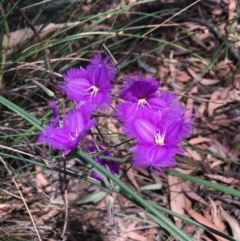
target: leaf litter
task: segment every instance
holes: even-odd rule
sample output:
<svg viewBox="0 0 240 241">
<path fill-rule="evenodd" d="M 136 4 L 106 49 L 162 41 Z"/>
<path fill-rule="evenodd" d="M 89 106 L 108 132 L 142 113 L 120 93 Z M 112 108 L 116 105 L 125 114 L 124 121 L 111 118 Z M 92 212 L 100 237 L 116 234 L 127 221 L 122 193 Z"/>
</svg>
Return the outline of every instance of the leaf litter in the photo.
<svg viewBox="0 0 240 241">
<path fill-rule="evenodd" d="M 239 32 L 239 24 L 235 19 L 240 4 L 233 0 L 210 0 L 196 5 L 192 11 L 183 12 L 180 17 L 172 20 L 176 27 L 166 27 L 152 35 L 177 45 L 168 44 L 160 51 L 145 55 L 129 67 L 133 72 L 141 67 L 138 63 L 143 63 L 149 68 L 143 68 L 143 71 L 156 70 L 155 76 L 161 79 L 161 83 L 164 89 L 176 92 L 189 108 L 193 108 L 196 116 L 195 130 L 192 136 L 185 144 L 186 156 L 178 158 L 177 171 L 199 176 L 213 182 L 226 185 L 239 190 L 240 127 L 240 82 L 239 65 L 236 64 L 227 50 L 230 46 L 225 45 L 225 50 L 211 28 L 190 19 L 196 17 L 214 23 L 222 35 L 229 40 L 230 45 L 237 42 L 232 43 L 232 32 Z M 171 235 L 154 226 L 141 209 L 123 197 L 118 194 L 114 194 L 114 226 L 110 226 L 106 213 L 108 206 L 106 198 L 111 194 L 107 193 L 98 203 L 90 202 L 81 203 L 84 197 L 102 191 L 81 180 L 74 179 L 69 177 L 67 184 L 69 204 L 68 225 L 64 240 L 133 240 L 137 241 L 152 240 L 175 240 Z M 140 195 L 149 200 L 180 214 L 186 215 L 202 224 L 239 239 L 240 200 L 212 189 L 193 183 L 160 172 L 161 186 L 153 190 L 149 189 L 142 191 Z M 28 169 L 30 175 L 26 175 L 21 171 L 18 177 L 18 182 L 33 216 L 37 223 L 42 240 L 63 240 L 61 234 L 65 216 L 64 200 L 60 188 L 64 183 L 55 172 L 36 167 L 35 169 Z M 35 234 L 25 208 L 18 196 L 17 192 L 10 180 L 3 179 L 0 188 L 0 197 L 1 201 L 0 210 L 0 239 L 5 240 L 9 237 L 17 237 L 21 240 L 35 240 Z M 150 170 L 138 168 L 131 168 L 130 164 L 125 164 L 122 171 L 127 173 L 123 178 L 134 189 L 140 193 L 141 187 L 154 185 L 159 183 Z M 147 3 L 133 9 L 142 12 L 148 11 L 153 12 L 164 6 L 169 12 L 159 19 L 149 17 L 146 21 L 160 22 L 173 13 L 175 8 L 185 8 L 184 3 L 173 1 L 159 1 L 159 3 Z M 183 223 L 181 219 L 173 217 L 175 224 L 197 240 L 228 240 L 218 235 L 204 231 L 188 223 Z M 26 130 L 26 123 L 16 122 L 16 116 L 4 110 L 1 114 L 1 126 L 15 126 L 16 130 Z M 17 144 L 16 148 L 33 154 L 33 147 L 44 156 L 50 151 L 34 144 L 28 145 L 29 140 L 23 139 L 22 143 Z M 43 104 L 43 99 L 39 98 L 39 102 L 24 106 L 35 114 L 41 116 L 42 111 L 47 109 L 47 101 Z M 12 36 L 26 36 L 26 28 L 11 31 L 11 52 L 24 40 L 19 37 L 13 42 Z M 111 9 L 110 5 L 94 5 L 93 1 L 88 1 L 87 5 L 81 7 L 87 11 L 105 11 Z M 38 70 L 28 72 L 19 70 L 15 68 L 13 77 L 17 80 L 31 78 L 36 75 Z M 114 133 L 120 131 L 117 123 L 113 123 L 107 119 L 101 118 L 101 124 Z M 67 25 L 63 22 L 52 25 L 46 25 L 45 29 L 51 33 L 61 31 Z M 75 160 L 69 160 L 68 167 L 77 172 L 89 172 Z M 126 21 L 130 21 L 135 18 L 129 9 L 120 18 L 116 20 L 116 24 Z M 152 42 L 146 41 L 143 45 L 146 52 L 156 47 Z M 9 98 L 16 100 L 24 94 L 19 90 L 15 90 L 15 97 L 9 92 Z M 116 150 L 117 156 L 126 155 L 128 151 L 125 146 Z M 111 29 L 111 21 L 106 21 L 103 25 L 94 27 L 97 31 L 102 26 L 106 29 Z M 125 50 L 126 46 L 122 46 L 116 54 L 116 60 Z M 27 100 L 32 98 L 31 91 L 25 90 L 24 96 Z M 1 129 L 3 135 L 13 133 L 13 130 Z M 116 135 L 113 140 L 114 144 L 120 143 L 120 137 Z M 134 50 L 136 55 L 142 55 L 142 50 L 139 48 Z M 8 83 L 5 87 L 6 94 L 13 86 Z M 126 5 L 135 1 L 123 1 Z M 37 53 L 30 62 L 38 58 Z M 193 53 L 203 57 L 198 59 Z M 41 111 L 36 107 L 41 103 Z M 14 140 L 9 137 L 8 143 Z M 49 32 L 44 37 L 49 38 Z M 219 52 L 221 56 L 214 56 Z M 4 118 L 8 123 L 2 122 Z"/>
</svg>

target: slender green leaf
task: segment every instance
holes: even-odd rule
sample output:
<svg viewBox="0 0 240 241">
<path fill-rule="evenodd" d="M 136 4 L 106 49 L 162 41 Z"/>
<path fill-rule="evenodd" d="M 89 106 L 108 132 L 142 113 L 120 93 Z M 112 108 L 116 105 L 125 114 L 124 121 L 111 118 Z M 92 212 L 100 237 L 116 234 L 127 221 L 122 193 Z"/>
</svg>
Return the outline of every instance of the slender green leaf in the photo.
<svg viewBox="0 0 240 241">
<path fill-rule="evenodd" d="M 100 201 L 105 197 L 107 193 L 103 191 L 96 191 L 98 192 L 94 192 L 83 197 L 81 199 L 77 201 L 77 204 L 94 203 L 96 203 Z"/>
<path fill-rule="evenodd" d="M 191 182 L 200 184 L 213 189 L 232 195 L 236 197 L 240 197 L 240 191 L 229 187 L 222 184 L 215 183 L 210 181 L 204 180 L 201 178 L 194 176 L 192 176 L 177 172 L 172 170 L 167 170 L 168 174 L 174 176 L 187 180 Z"/>
<path fill-rule="evenodd" d="M 0 96 L 0 103 L 4 105 L 8 108 L 15 112 L 16 113 L 21 116 L 36 127 L 37 128 L 41 130 L 43 127 L 41 125 L 41 121 L 40 121 L 36 118 L 20 107 L 9 100 L 5 98 L 2 96 Z"/>
<path fill-rule="evenodd" d="M 158 212 L 158 210 L 151 205 L 139 195 L 130 188 L 125 184 L 118 178 L 110 173 L 107 169 L 103 168 L 100 164 L 93 160 L 90 156 L 83 152 L 79 150 L 71 153 L 80 158 L 84 163 L 88 163 L 92 165 L 94 170 L 100 174 L 105 176 L 110 179 L 115 183 L 117 184 L 119 188 L 119 192 L 124 196 L 141 207 L 146 210 L 157 223 L 164 228 L 172 235 L 173 235 L 178 239 L 182 241 L 192 241 L 192 240 L 189 236 L 185 234 L 179 229 L 167 218 L 163 215 Z"/>
<path fill-rule="evenodd" d="M 140 189 L 138 190 L 143 191 L 158 190 L 160 190 L 162 188 L 162 184 L 160 183 L 156 183 L 154 184 L 147 185 L 140 187 Z"/>
</svg>

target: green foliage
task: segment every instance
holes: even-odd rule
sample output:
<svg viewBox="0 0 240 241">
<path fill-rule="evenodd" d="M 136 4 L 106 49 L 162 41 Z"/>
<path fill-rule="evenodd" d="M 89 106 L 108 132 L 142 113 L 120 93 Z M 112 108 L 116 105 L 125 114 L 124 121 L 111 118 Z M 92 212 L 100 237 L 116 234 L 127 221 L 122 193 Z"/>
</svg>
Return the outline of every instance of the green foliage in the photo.
<svg viewBox="0 0 240 241">
<path fill-rule="evenodd" d="M 81 11 L 85 1 L 72 1 L 68 4 L 60 6 L 56 9 L 50 10 L 54 1 L 40 1 L 29 5 L 16 1 L 14 5 L 7 1 L 0 3 L 2 17 L 0 21 L 1 30 L 2 50 L 0 77 L 0 88 L 1 92 L 0 101 L 0 123 L 1 127 L 0 148 L 0 157 L 7 160 L 14 173 L 20 176 L 35 166 L 39 166 L 49 171 L 65 175 L 74 179 L 79 179 L 96 186 L 100 187 L 101 191 L 93 193 L 83 198 L 79 203 L 96 203 L 111 191 L 119 193 L 148 214 L 155 224 L 165 229 L 169 236 L 173 235 L 177 240 L 189 241 L 193 239 L 186 234 L 171 221 L 172 217 L 179 217 L 185 224 L 189 223 L 209 232 L 217 234 L 229 240 L 235 239 L 203 225 L 184 215 L 179 214 L 154 202 L 144 199 L 142 193 L 138 193 L 122 180 L 122 176 L 116 177 L 97 163 L 89 156 L 81 150 L 77 150 L 69 154 L 82 161 L 83 166 L 93 170 L 105 177 L 108 185 L 99 182 L 76 172 L 61 168 L 56 164 L 60 158 L 54 153 L 49 154 L 49 149 L 43 158 L 45 162 L 39 161 L 35 155 L 36 149 L 43 156 L 46 150 L 41 149 L 35 144 L 39 132 L 48 122 L 50 114 L 48 103 L 49 99 L 55 97 L 62 101 L 62 96 L 57 88 L 66 69 L 72 66 L 86 65 L 89 58 L 105 46 L 105 51 L 115 59 L 120 75 L 123 70 L 135 71 L 141 68 L 153 74 L 157 66 L 146 65 L 144 61 L 149 58 L 151 62 L 156 62 L 163 56 L 181 55 L 190 56 L 199 60 L 205 66 L 201 71 L 201 77 L 205 76 L 219 60 L 223 54 L 230 48 L 229 44 L 221 43 L 213 56 L 209 56 L 190 47 L 184 43 L 195 33 L 181 32 L 181 14 L 178 21 L 171 17 L 180 11 L 183 15 L 185 10 L 178 7 L 160 8 L 155 11 L 144 12 L 141 8 L 149 7 L 156 1 L 137 1 L 131 4 L 117 4 L 110 8 L 103 8 L 100 12 L 98 5 L 102 1 L 97 1 L 90 7 L 86 5 L 86 11 Z M 226 185 L 207 180 L 202 176 L 181 173 L 173 170 L 167 170 L 167 174 L 204 186 L 210 192 L 224 193 L 240 199 L 240 191 Z M 169 29 L 163 24 L 163 18 L 165 24 L 176 25 L 181 36 L 177 39 L 170 38 L 163 38 L 162 32 Z M 110 139 L 117 136 L 122 142 L 126 141 L 121 133 L 116 133 L 101 123 L 104 137 Z M 225 163 L 233 163 L 230 158 L 192 147 L 196 152 L 219 157 Z M 140 191 L 158 191 L 162 189 L 162 184 L 151 184 L 140 187 Z M 130 163 L 132 158 L 110 157 L 100 156 L 106 159 L 123 163 Z M 32 24 L 23 24 L 18 20 L 23 18 L 18 10 L 19 6 Z M 42 41 L 37 40 L 31 29 L 32 25 L 37 30 Z M 185 93 L 193 84 L 205 90 L 202 86 L 193 82 L 185 85 Z M 7 237 L 1 240 L 13 240 L 24 241 L 24 239 L 5 236 Z M 57 161 L 54 165 L 47 161 L 51 158 Z M 158 30 L 149 34 L 145 34 L 154 29 Z M 186 8 L 186 13 L 190 14 L 191 10 Z M 168 16 L 169 22 L 165 18 L 160 16 Z M 8 177 L 2 180 L 8 182 Z M 19 36 L 14 41 L 14 37 Z"/>
</svg>

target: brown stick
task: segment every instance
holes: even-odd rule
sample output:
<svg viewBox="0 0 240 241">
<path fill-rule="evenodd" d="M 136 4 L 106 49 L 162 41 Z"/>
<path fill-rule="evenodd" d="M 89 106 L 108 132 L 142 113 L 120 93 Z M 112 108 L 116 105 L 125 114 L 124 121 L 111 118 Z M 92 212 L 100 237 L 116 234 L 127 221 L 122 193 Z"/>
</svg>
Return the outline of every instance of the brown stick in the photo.
<svg viewBox="0 0 240 241">
<path fill-rule="evenodd" d="M 16 8 L 19 13 L 23 18 L 28 26 L 33 32 L 36 37 L 36 38 L 39 43 L 43 42 L 42 38 L 41 37 L 35 27 L 34 27 L 29 19 L 22 9 L 20 7 L 16 6 Z M 53 82 L 55 80 L 55 76 L 52 70 L 50 60 L 50 52 L 48 48 L 46 46 L 45 51 L 45 62 L 47 70 L 49 71 L 50 78 Z M 14 1 L 13 0 L 9 0 L 10 3 L 14 5 L 15 5 Z"/>
</svg>

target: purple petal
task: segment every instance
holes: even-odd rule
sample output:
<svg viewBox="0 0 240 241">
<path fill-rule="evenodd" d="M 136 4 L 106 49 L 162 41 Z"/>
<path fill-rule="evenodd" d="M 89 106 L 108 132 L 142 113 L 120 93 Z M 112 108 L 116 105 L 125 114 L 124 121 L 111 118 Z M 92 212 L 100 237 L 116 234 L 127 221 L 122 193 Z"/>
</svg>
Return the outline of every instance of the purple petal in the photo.
<svg viewBox="0 0 240 241">
<path fill-rule="evenodd" d="M 120 120 L 124 123 L 132 121 L 140 117 L 146 118 L 158 115 L 158 119 L 160 117 L 162 112 L 164 108 L 168 108 L 165 102 L 157 96 L 154 96 L 148 99 L 147 98 L 147 103 L 143 105 L 139 105 L 139 103 L 137 102 L 127 102 L 118 104 L 116 108 L 116 114 L 119 120 Z"/>
<path fill-rule="evenodd" d="M 121 103 L 117 106 L 116 110 L 116 114 L 119 120 L 123 122 L 124 123 L 131 121 L 136 116 L 139 111 L 138 108 L 137 103 Z"/>
<path fill-rule="evenodd" d="M 180 143 L 182 138 L 188 138 L 192 130 L 193 125 L 193 115 L 188 113 L 184 113 L 180 115 L 180 116 L 172 118 L 172 120 L 167 123 L 165 123 L 166 127 L 166 144 L 169 145 L 175 145 Z"/>
<path fill-rule="evenodd" d="M 193 123 L 195 119 L 195 117 L 190 111 L 186 110 L 184 114 L 183 120 L 184 122 L 182 129 L 182 137 L 184 138 L 188 138 L 192 132 L 193 128 Z"/>
<path fill-rule="evenodd" d="M 91 110 L 86 105 L 82 105 L 77 109 L 69 111 L 63 119 L 63 127 L 54 127 L 52 123 L 43 130 L 40 134 L 38 141 L 48 144 L 54 149 L 64 150 L 64 154 L 66 154 L 77 147 L 77 146 L 81 140 L 92 127 L 96 124 L 95 120 L 90 120 Z"/>
<path fill-rule="evenodd" d="M 92 83 L 93 84 L 100 88 L 111 88 L 111 84 L 110 81 L 113 81 L 116 75 L 116 69 L 115 67 L 109 58 L 107 57 L 104 58 L 101 54 L 98 54 L 90 60 L 90 64 L 87 66 L 87 70 L 90 74 Z"/>
<path fill-rule="evenodd" d="M 133 152 L 134 150 L 134 160 L 133 165 L 142 167 L 146 167 L 150 166 L 155 167 L 171 167 L 175 165 L 175 155 L 180 152 L 178 148 L 179 147 L 154 146 L 156 145 L 139 145 L 134 147 Z"/>
<path fill-rule="evenodd" d="M 91 115 L 91 108 L 86 105 L 83 105 L 78 108 L 74 110 L 68 112 L 66 116 L 65 116 L 63 120 L 63 124 L 67 129 L 68 127 L 69 132 L 73 133 L 77 133 L 77 135 L 81 135 L 81 132 L 85 132 L 84 133 L 89 130 L 94 126 L 96 125 L 96 124 L 95 120 L 90 119 Z"/>
<path fill-rule="evenodd" d="M 65 150 L 63 149 L 70 150 L 75 149 L 79 142 L 79 136 L 75 135 L 74 133 L 70 133 L 68 129 L 63 127 L 54 128 L 50 126 L 48 126 L 48 127 L 44 129 L 42 133 L 40 135 L 38 141 L 44 143 L 48 144 L 54 149 Z"/>
<path fill-rule="evenodd" d="M 147 100 L 147 101 L 149 105 L 153 111 L 160 111 L 164 108 L 169 108 L 169 103 L 164 99 L 157 95 L 153 96 Z"/>
<path fill-rule="evenodd" d="M 87 98 L 86 96 L 88 95 L 87 91 L 91 86 L 92 85 L 89 78 L 88 74 L 85 69 L 81 68 L 77 69 L 76 68 L 72 68 L 68 70 L 64 76 L 64 83 L 62 86 L 62 88 L 66 93 L 69 99 L 72 100 L 79 101 Z"/>
<path fill-rule="evenodd" d="M 182 128 L 183 124 L 181 120 L 173 120 L 168 126 L 165 133 L 165 144 L 168 145 L 174 145 L 179 144 L 179 143 L 181 140 L 181 136 Z"/>
<path fill-rule="evenodd" d="M 101 166 L 108 170 L 113 174 L 118 174 L 119 172 L 119 164 L 115 162 L 111 162 L 109 160 L 107 164 L 106 160 L 105 162 L 103 161 L 100 162 L 99 160 L 96 160 Z M 103 179 L 103 177 L 97 173 L 96 172 L 92 172 L 91 177 L 97 180 L 102 181 Z"/>
<path fill-rule="evenodd" d="M 52 109 L 53 115 L 53 119 L 51 123 L 53 126 L 57 126 L 59 123 L 59 116 L 58 109 L 56 103 L 55 99 L 54 101 L 53 99 L 51 102 L 50 100 L 50 105 Z"/>
<path fill-rule="evenodd" d="M 63 124 L 69 131 L 70 132 L 76 133 L 78 134 L 82 132 L 85 128 L 85 123 L 84 118 L 81 112 L 76 110 L 68 112 L 66 116 L 65 116 L 63 120 Z"/>
<path fill-rule="evenodd" d="M 92 105 L 95 110 L 101 108 L 105 108 L 111 104 L 112 98 L 110 94 L 110 90 L 106 89 L 108 90 L 102 90 L 98 91 L 98 92 L 95 96 L 91 96 L 90 98 L 89 105 Z"/>
<path fill-rule="evenodd" d="M 120 96 L 123 99 L 129 101 L 138 102 L 139 99 L 145 99 L 149 98 L 154 95 L 159 87 L 159 83 L 157 82 L 155 78 L 140 79 L 142 77 L 134 75 L 136 76 L 127 76 L 126 78 L 128 82 L 125 87 L 124 87 Z"/>
<path fill-rule="evenodd" d="M 119 165 L 117 162 L 105 160 L 99 157 L 93 157 L 93 159 L 97 162 L 103 167 L 108 170 L 113 174 L 118 174 L 119 172 Z M 87 152 L 93 154 L 93 153 L 97 153 L 98 151 L 94 143 L 90 141 L 86 143 L 86 148 Z M 100 181 L 103 180 L 103 177 L 97 173 L 96 172 L 92 172 L 91 177 L 92 177 Z M 101 154 L 101 155 L 106 156 L 110 156 L 114 155 L 110 152 L 108 151 L 103 151 Z M 107 147 L 103 144 L 99 144 L 99 148 L 105 148 Z"/>
<path fill-rule="evenodd" d="M 153 123 L 145 119 L 137 119 L 134 123 L 135 138 L 141 143 L 154 143 L 155 136 L 156 130 L 157 132 L 156 127 Z"/>
</svg>

